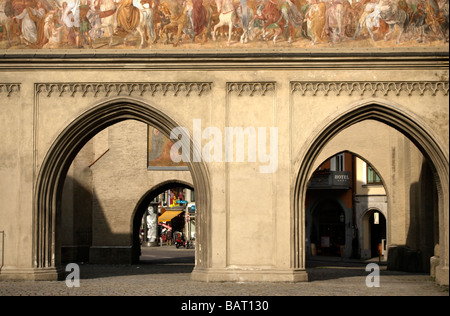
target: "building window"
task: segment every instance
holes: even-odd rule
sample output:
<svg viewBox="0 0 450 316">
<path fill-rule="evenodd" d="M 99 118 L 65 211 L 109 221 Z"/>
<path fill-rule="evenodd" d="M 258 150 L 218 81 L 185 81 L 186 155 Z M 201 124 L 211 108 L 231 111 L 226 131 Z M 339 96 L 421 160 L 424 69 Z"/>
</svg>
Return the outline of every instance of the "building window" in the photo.
<svg viewBox="0 0 450 316">
<path fill-rule="evenodd" d="M 379 176 L 378 175 L 371 166 L 367 164 L 367 184 L 382 184 L 382 182 Z"/>
<path fill-rule="evenodd" d="M 345 171 L 344 158 L 344 153 L 336 155 L 332 158 L 331 159 L 331 171 Z"/>
</svg>

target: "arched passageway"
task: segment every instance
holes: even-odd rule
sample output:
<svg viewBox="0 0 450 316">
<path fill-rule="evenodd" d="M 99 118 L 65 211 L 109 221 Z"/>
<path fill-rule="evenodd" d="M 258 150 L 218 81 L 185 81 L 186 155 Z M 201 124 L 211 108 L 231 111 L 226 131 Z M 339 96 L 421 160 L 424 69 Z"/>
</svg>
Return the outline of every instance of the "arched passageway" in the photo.
<svg viewBox="0 0 450 316">
<path fill-rule="evenodd" d="M 431 129 L 421 119 L 393 104 L 389 104 L 382 100 L 371 100 L 364 102 L 359 102 L 338 113 L 319 128 L 315 137 L 311 138 L 305 150 L 298 161 L 297 174 L 293 188 L 293 212 L 292 235 L 294 239 L 292 249 L 293 264 L 294 268 L 304 268 L 306 251 L 305 244 L 305 228 L 306 208 L 305 203 L 307 195 L 308 183 L 313 172 L 315 163 L 321 152 L 330 141 L 343 130 L 355 124 L 368 120 L 374 120 L 392 127 L 408 138 L 418 149 L 426 159 L 433 175 L 433 184 L 438 192 L 437 197 L 439 224 L 439 255 L 439 265 L 436 271 L 437 283 L 448 284 L 448 237 L 445 232 L 448 228 L 448 198 L 449 194 L 448 185 L 448 157 Z"/>
<path fill-rule="evenodd" d="M 176 180 L 172 180 L 159 184 L 151 189 L 142 197 L 137 206 L 134 213 L 133 220 L 133 255 L 132 262 L 136 263 L 140 261 L 142 243 L 139 236 L 142 218 L 146 212 L 149 208 L 152 202 L 161 194 L 170 189 L 175 188 L 185 188 L 190 190 L 194 190 L 193 186 L 188 183 Z M 159 203 L 156 204 L 156 209 Z"/>
<path fill-rule="evenodd" d="M 94 136 L 104 129 L 112 125 L 125 120 L 135 120 L 155 127 L 168 137 L 173 129 L 179 126 L 175 121 L 162 112 L 146 103 L 129 98 L 120 97 L 106 101 L 93 107 L 78 117 L 60 133 L 45 156 L 37 178 L 35 189 L 34 222 L 34 232 L 33 241 L 34 245 L 33 264 L 35 268 L 48 275 L 61 275 L 60 233 L 61 213 L 61 199 L 65 176 L 73 160 L 82 147 Z M 203 162 L 187 162 L 193 181 L 193 185 L 196 190 L 198 214 L 197 219 L 198 226 L 197 235 L 197 243 L 201 244 L 207 240 L 207 230 L 211 205 L 209 199 L 210 186 L 208 172 L 206 166 Z M 196 248 L 196 266 L 208 265 L 208 250 L 206 246 Z M 188 143 L 192 153 L 195 149 L 190 139 L 183 137 L 182 141 Z"/>
<path fill-rule="evenodd" d="M 386 253 L 386 247 L 385 249 L 387 233 L 386 232 L 386 219 L 382 212 L 373 209 L 367 211 L 365 215 L 363 220 L 364 224 L 364 241 L 363 241 L 365 249 L 370 249 L 370 258 L 379 257 L 383 257 Z"/>
<path fill-rule="evenodd" d="M 364 235 L 369 229 L 360 219 L 367 208 L 375 205 L 380 207 L 387 212 L 386 192 L 381 178 L 372 166 L 362 156 L 347 150 L 335 154 L 323 161 L 314 172 L 309 181 L 306 199 L 306 245 L 307 256 L 326 255 L 339 256 L 343 258 L 365 259 L 370 248 L 363 244 Z M 342 136 L 333 143 L 346 147 L 340 143 Z M 327 152 L 332 152 L 335 147 L 331 144 L 331 148 Z M 378 179 L 376 184 L 372 182 L 374 177 Z M 368 169 L 371 173 L 367 174 Z"/>
</svg>

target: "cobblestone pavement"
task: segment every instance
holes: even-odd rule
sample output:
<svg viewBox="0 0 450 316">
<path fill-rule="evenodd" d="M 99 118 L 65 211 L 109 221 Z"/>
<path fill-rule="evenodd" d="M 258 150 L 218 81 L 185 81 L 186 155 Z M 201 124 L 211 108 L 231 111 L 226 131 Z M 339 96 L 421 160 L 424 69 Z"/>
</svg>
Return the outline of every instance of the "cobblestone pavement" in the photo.
<svg viewBox="0 0 450 316">
<path fill-rule="evenodd" d="M 92 296 L 141 296 L 245 296 L 449 296 L 448 287 L 438 286 L 431 279 L 429 275 L 387 271 L 385 265 L 380 265 L 380 287 L 366 287 L 366 278 L 369 273 L 365 271 L 365 264 L 352 262 L 330 261 L 314 261 L 308 262 L 308 268 L 309 282 L 293 283 L 237 283 L 221 282 L 207 283 L 190 280 L 190 273 L 194 267 L 193 260 L 193 250 L 171 248 L 167 247 L 165 256 L 160 254 L 156 255 L 148 251 L 144 253 L 146 261 L 135 265 L 110 265 L 80 264 L 80 286 L 69 288 L 64 281 L 0 281 L 0 296 Z"/>
</svg>

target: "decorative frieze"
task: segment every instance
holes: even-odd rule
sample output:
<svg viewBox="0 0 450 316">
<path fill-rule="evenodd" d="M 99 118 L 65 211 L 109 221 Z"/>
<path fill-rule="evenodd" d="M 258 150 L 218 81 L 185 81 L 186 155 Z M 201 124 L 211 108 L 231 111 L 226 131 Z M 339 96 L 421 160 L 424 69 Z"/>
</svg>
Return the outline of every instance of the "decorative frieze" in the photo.
<svg viewBox="0 0 450 316">
<path fill-rule="evenodd" d="M 17 83 L 0 83 L 0 94 L 6 94 L 7 98 L 11 96 L 13 92 L 20 92 L 21 85 Z"/>
<path fill-rule="evenodd" d="M 211 91 L 212 83 L 208 82 L 128 82 L 126 83 L 123 82 L 119 83 L 40 83 L 36 84 L 36 90 L 38 94 L 42 94 L 48 97 L 53 95 L 74 97 L 78 94 L 84 97 L 89 94 L 93 94 L 94 97 L 131 96 L 143 96 L 148 94 L 152 96 L 159 94 L 165 96 L 170 94 L 173 96 L 187 96 L 194 95 L 201 96 Z"/>
<path fill-rule="evenodd" d="M 331 95 L 335 96 L 346 95 L 350 96 L 355 95 L 388 96 L 389 94 L 393 94 L 397 96 L 403 95 L 410 96 L 415 95 L 422 96 L 429 91 L 434 97 L 439 93 L 443 93 L 444 96 L 447 96 L 449 91 L 449 83 L 444 81 L 419 81 L 399 82 L 381 81 L 383 82 L 363 81 L 353 81 L 331 82 L 323 81 L 321 82 L 291 82 L 291 93 L 299 92 L 303 96 L 310 95 L 317 96 L 318 92 L 322 92 L 321 95 L 327 96 Z"/>
<path fill-rule="evenodd" d="M 276 82 L 228 82 L 227 85 L 227 93 L 230 94 L 235 93 L 239 96 L 247 95 L 251 96 L 258 95 L 264 96 L 270 91 L 276 91 Z"/>
</svg>

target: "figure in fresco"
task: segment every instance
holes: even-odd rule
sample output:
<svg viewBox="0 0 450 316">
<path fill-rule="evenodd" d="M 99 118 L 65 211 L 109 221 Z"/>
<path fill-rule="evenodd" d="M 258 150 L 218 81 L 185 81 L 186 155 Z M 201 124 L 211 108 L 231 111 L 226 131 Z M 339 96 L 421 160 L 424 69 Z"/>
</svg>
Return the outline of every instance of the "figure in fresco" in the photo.
<svg viewBox="0 0 450 316">
<path fill-rule="evenodd" d="M 80 24 L 79 31 L 76 37 L 76 46 L 79 48 L 83 47 L 83 43 L 81 42 L 87 43 L 89 48 L 92 48 L 92 40 L 89 33 L 91 29 L 91 25 L 88 19 L 88 14 L 90 10 L 90 2 L 87 0 L 81 0 L 81 2 L 79 6 L 79 14 Z"/>
<path fill-rule="evenodd" d="M 22 13 L 13 17 L 13 20 L 21 20 L 21 30 L 22 34 L 20 37 L 22 43 L 28 46 L 36 42 L 37 40 L 37 28 L 36 24 L 39 23 L 40 18 L 42 18 L 45 12 L 41 5 L 36 9 L 32 7 L 32 0 L 27 0 L 25 3 L 25 7 L 22 12 Z"/>
<path fill-rule="evenodd" d="M 326 13 L 326 23 L 325 30 L 328 36 L 332 35 L 331 36 L 332 42 L 334 43 L 338 42 L 342 40 L 344 35 L 343 31 L 344 27 L 343 25 L 344 21 L 344 8 L 343 4 L 339 1 L 331 0 L 331 4 L 328 7 Z"/>
<path fill-rule="evenodd" d="M 327 39 L 325 32 L 326 14 L 326 6 L 324 2 L 317 0 L 312 0 L 307 12 L 305 16 L 305 19 L 307 23 L 307 33 L 311 39 L 311 46 L 316 44 L 325 42 Z"/>
<path fill-rule="evenodd" d="M 102 22 L 101 23 L 100 12 L 101 8 L 100 6 L 101 0 L 91 0 L 90 3 L 90 8 L 86 16 L 90 24 L 91 28 L 89 32 L 89 36 L 93 42 L 94 40 L 102 37 L 104 32 L 101 26 Z"/>
<path fill-rule="evenodd" d="M 62 44 L 65 45 L 76 46 L 76 38 L 77 36 L 75 28 L 79 28 L 79 15 L 77 15 L 78 9 L 77 7 L 78 3 L 73 3 L 69 5 L 65 0 L 62 4 L 62 21 L 64 25 L 63 28 Z"/>
<path fill-rule="evenodd" d="M 59 19 L 57 15 L 59 10 L 57 8 L 53 10 L 48 12 L 44 19 L 44 29 L 43 31 L 44 35 L 44 39 L 41 43 L 44 48 L 56 49 L 60 47 L 62 32 L 63 25 L 58 23 Z"/>
<path fill-rule="evenodd" d="M 346 37 L 346 38 L 350 38 L 354 35 L 356 28 L 357 22 L 358 22 L 357 18 L 358 14 L 356 10 L 350 3 L 348 0 L 344 0 L 346 1 L 343 1 L 343 11 L 344 9 L 343 18 L 343 24 L 342 35 Z"/>
<path fill-rule="evenodd" d="M 289 20 L 288 20 L 290 31 L 290 36 L 288 39 L 288 43 L 292 43 L 295 39 L 297 35 L 297 31 L 301 31 L 303 26 L 304 18 L 304 16 L 297 5 L 296 5 L 294 0 L 288 0 L 286 2 L 288 6 L 288 14 Z"/>
<path fill-rule="evenodd" d="M 137 33 L 139 34 L 140 39 L 139 44 L 139 48 L 143 48 L 146 39 L 145 32 L 145 20 L 144 13 L 140 10 L 133 4 L 133 0 L 120 0 L 115 17 L 116 17 L 116 26 L 117 24 L 116 34 L 123 37 L 123 44 L 126 46 L 129 39 Z"/>
<path fill-rule="evenodd" d="M 195 34 L 196 38 L 203 36 L 202 44 L 206 43 L 207 39 L 208 30 L 207 26 L 208 26 L 209 13 L 203 5 L 203 0 L 192 0 L 193 10 L 193 21 Z"/>
<path fill-rule="evenodd" d="M 14 11 L 13 3 L 9 0 L 0 0 L 0 41 L 6 39 L 6 48 L 9 48 L 11 46 L 12 30 L 13 21 L 12 19 L 15 14 Z"/>
<path fill-rule="evenodd" d="M 45 15 L 41 18 L 37 24 L 37 40 L 35 44 L 33 45 L 37 48 L 41 48 L 44 47 L 47 43 L 49 39 L 48 34 L 49 36 L 48 30 L 49 32 L 49 25 L 52 24 L 55 28 L 57 23 L 54 21 L 59 21 L 58 16 L 59 8 L 57 7 L 45 13 Z"/>
<path fill-rule="evenodd" d="M 164 139 L 162 133 L 161 135 L 160 131 L 155 128 L 153 128 L 151 142 L 151 150 L 148 156 L 148 161 L 152 161 L 158 158 L 162 155 L 163 149 L 163 143 Z"/>
<path fill-rule="evenodd" d="M 117 12 L 117 27 L 121 29 L 126 33 L 130 33 L 138 27 L 140 20 L 139 9 L 133 5 L 133 0 L 120 0 Z"/>
<path fill-rule="evenodd" d="M 142 11 L 144 14 L 144 22 L 146 34 L 147 39 L 150 38 L 152 43 L 156 40 L 156 36 L 154 24 L 155 19 L 154 18 L 154 11 L 152 7 L 152 1 L 150 0 L 141 0 L 140 2 L 143 8 Z"/>
<path fill-rule="evenodd" d="M 96 0 L 94 3 L 94 7 L 91 11 L 90 21 L 91 25 L 90 36 L 93 41 L 95 41 L 98 39 L 109 37 L 109 47 L 112 47 L 114 42 L 113 38 L 116 26 L 116 20 L 115 16 L 116 10 L 116 3 L 112 0 Z"/>
<path fill-rule="evenodd" d="M 353 39 L 357 37 L 362 29 L 367 29 L 373 38 L 372 28 L 378 28 L 380 24 L 380 11 L 379 6 L 376 0 L 369 0 L 364 7 L 363 11 L 359 19 L 356 30 L 354 34 Z"/>
</svg>

